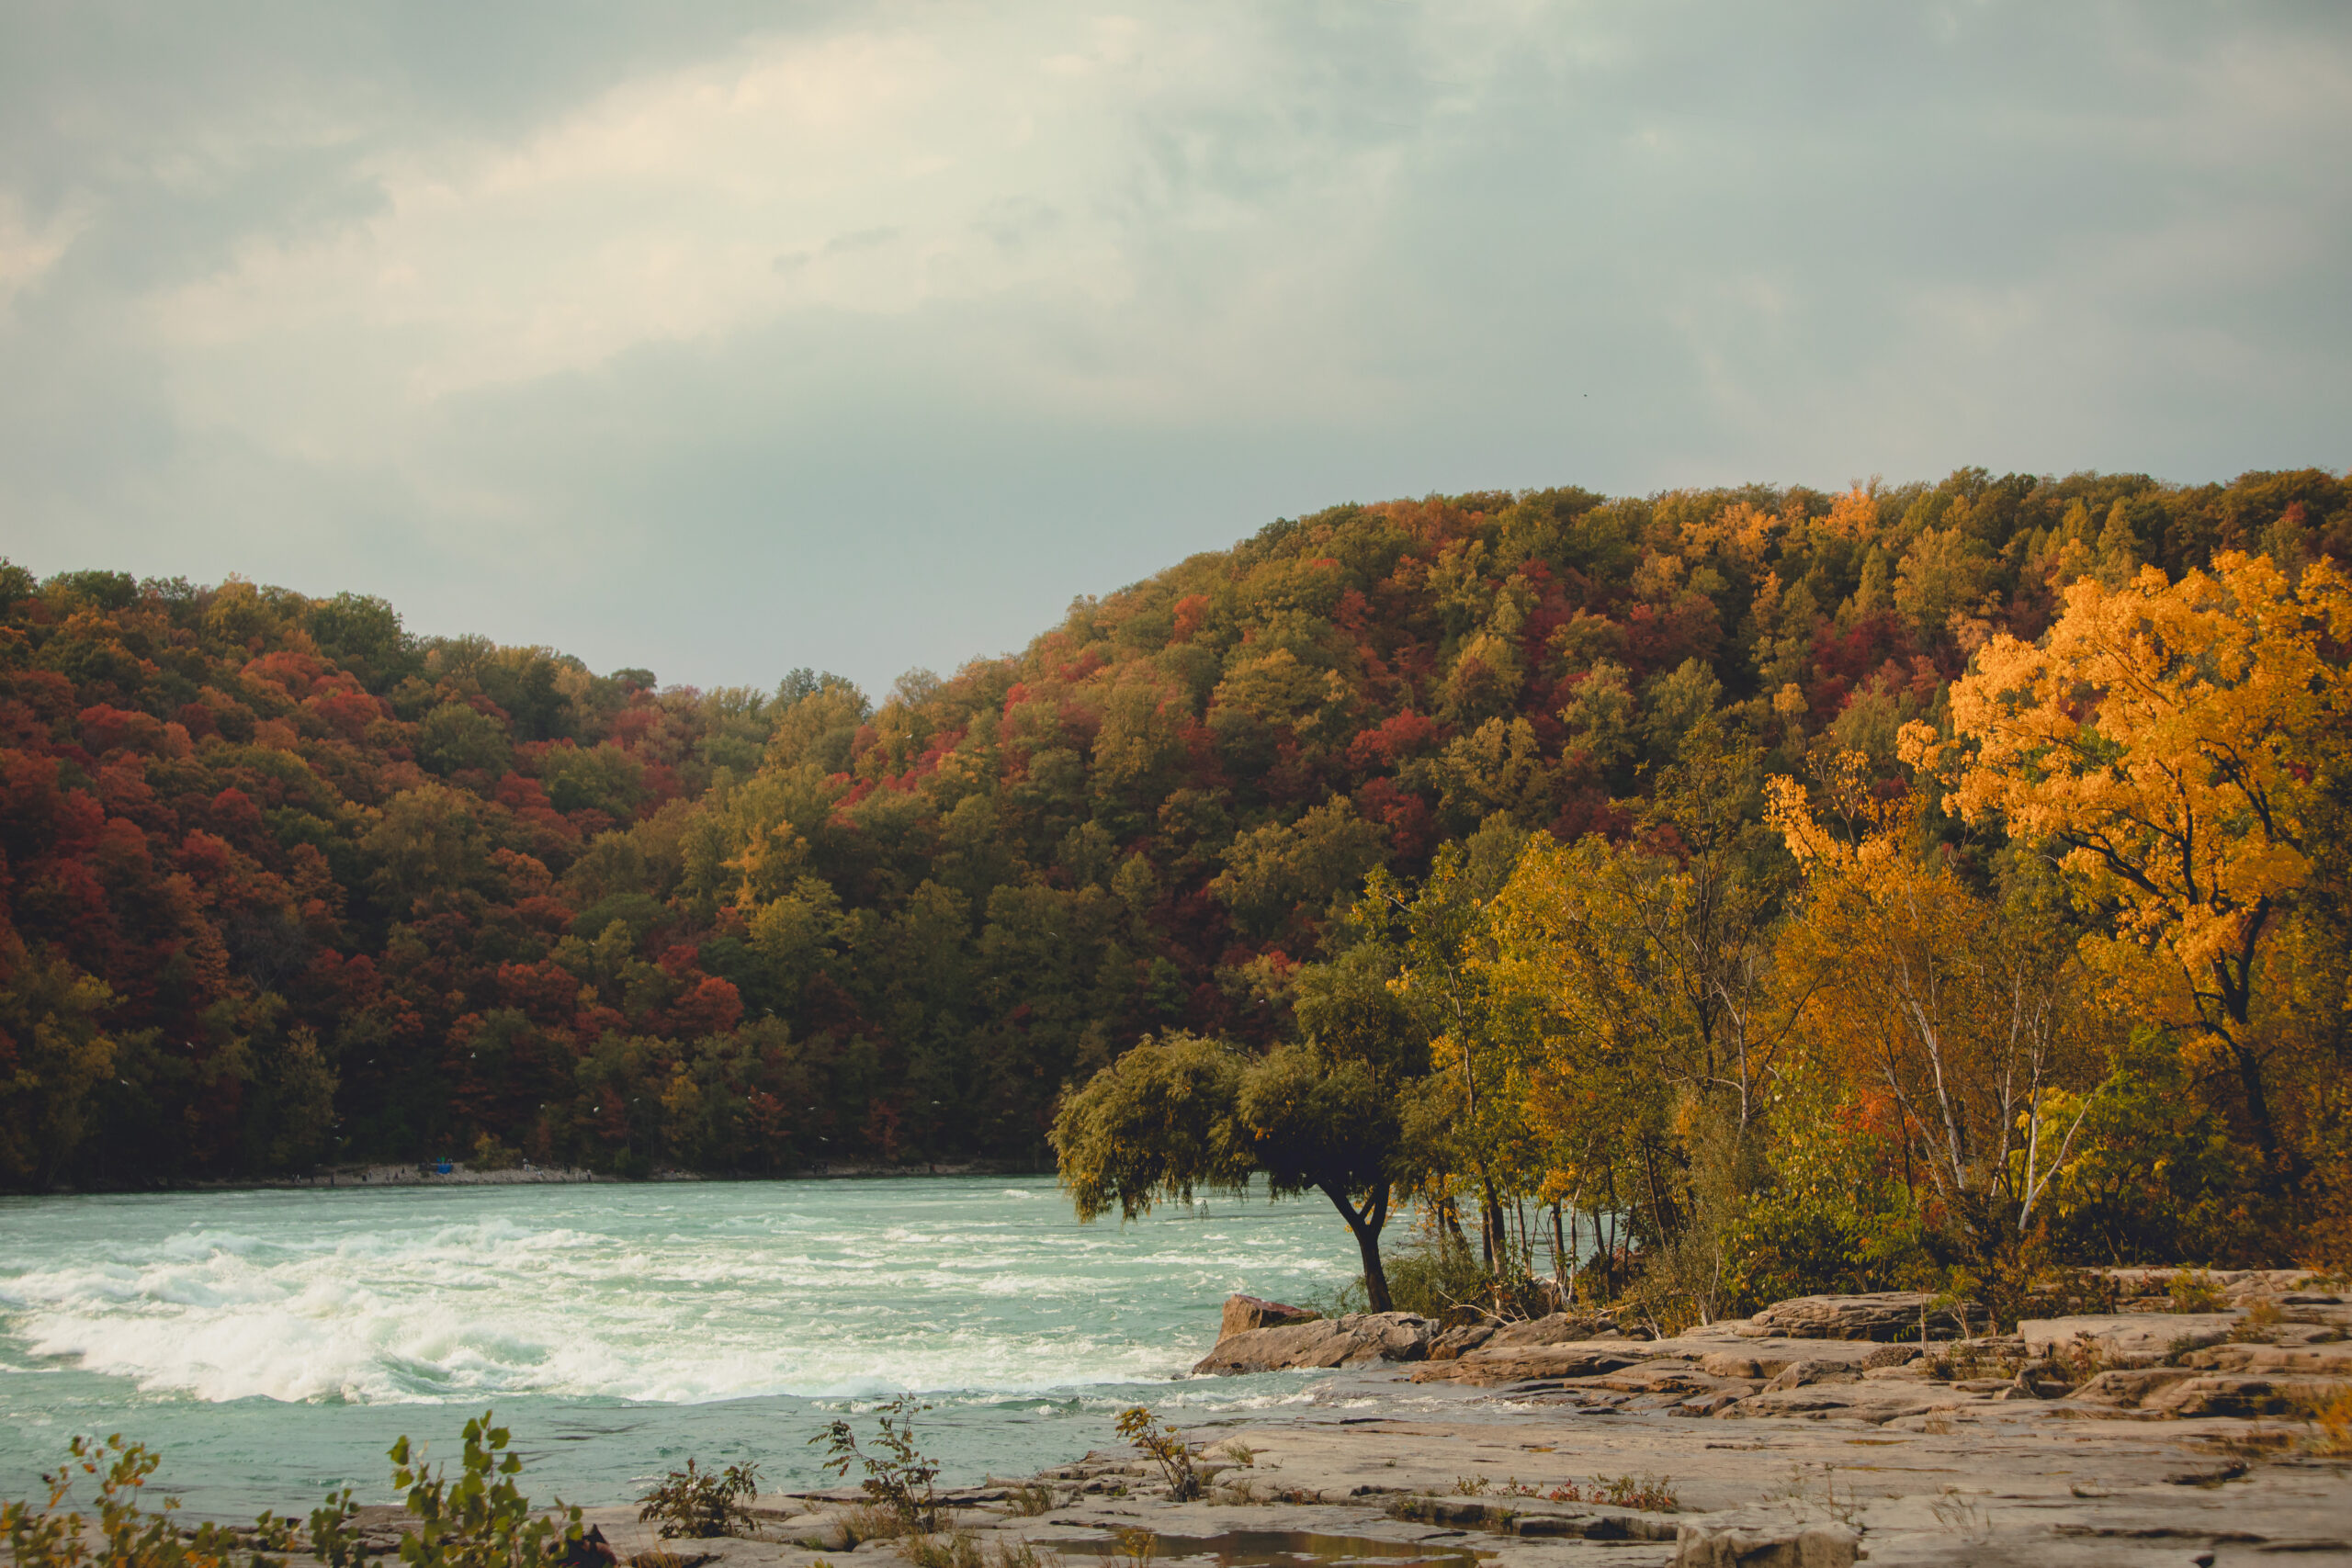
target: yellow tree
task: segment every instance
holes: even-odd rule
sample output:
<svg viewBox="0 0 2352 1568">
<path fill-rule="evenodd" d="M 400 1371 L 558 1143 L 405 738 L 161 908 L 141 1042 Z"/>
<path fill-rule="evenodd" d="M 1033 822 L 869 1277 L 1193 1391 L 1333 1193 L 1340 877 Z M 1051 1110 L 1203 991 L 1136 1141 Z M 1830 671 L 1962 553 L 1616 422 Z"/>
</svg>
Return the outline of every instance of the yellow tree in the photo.
<svg viewBox="0 0 2352 1568">
<path fill-rule="evenodd" d="M 1888 802 L 1873 797 L 1861 756 L 1849 752 L 1836 759 L 1826 778 L 1827 804 L 1849 830 L 1825 826 L 1797 780 L 1774 778 L 1768 818 L 1801 866 L 1804 892 L 1780 942 L 1782 979 L 1804 996 L 1804 1040 L 1816 1057 L 1864 1097 L 1888 1107 L 1910 1171 L 1927 1180 L 2005 1320 L 2020 1299 L 2022 1243 L 2081 1123 L 2081 1111 L 2057 1092 L 2084 1088 L 2101 1017 L 2089 1005 L 2063 931 L 2023 899 L 2003 903 L 1973 891 L 1918 830 L 1921 802 L 1915 792 Z"/>
<path fill-rule="evenodd" d="M 2344 764 L 2352 722 L 2346 646 L 2352 642 L 2352 589 L 2334 563 L 2322 559 L 2293 582 L 2267 558 L 2227 553 L 2174 583 L 2154 566 L 2115 589 L 2087 577 L 2067 589 L 2065 613 L 2038 646 L 1996 637 L 1951 692 L 1956 807 L 1971 821 L 2001 815 L 2016 838 L 2052 846 L 2113 906 L 2121 944 L 2156 962 L 2140 966 L 2167 1022 L 2200 1034 L 2235 1071 L 2250 1130 L 2273 1180 L 2283 1151 L 2264 1068 L 2277 1043 L 2257 1011 L 2261 958 L 2312 875 L 2322 790 Z M 1917 731 L 1905 736 L 1911 755 L 1925 760 L 1932 739 Z"/>
</svg>

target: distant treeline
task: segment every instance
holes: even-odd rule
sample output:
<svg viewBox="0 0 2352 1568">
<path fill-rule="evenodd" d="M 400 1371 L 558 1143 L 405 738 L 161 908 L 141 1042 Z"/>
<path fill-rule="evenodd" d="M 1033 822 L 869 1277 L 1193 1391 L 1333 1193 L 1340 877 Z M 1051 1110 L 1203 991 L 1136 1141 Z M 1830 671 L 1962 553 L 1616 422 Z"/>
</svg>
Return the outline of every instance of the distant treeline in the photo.
<svg viewBox="0 0 2352 1568">
<path fill-rule="evenodd" d="M 1615 500 L 1572 489 L 1345 506 L 1291 521 L 1072 610 L 1019 656 L 905 677 L 878 706 L 841 679 L 798 671 L 775 690 L 662 688 L 641 669 L 598 675 L 554 650 L 411 636 L 383 601 L 94 571 L 0 575 L 0 1178 L 20 1189 L 215 1179 L 439 1156 L 763 1174 L 831 1159 L 1046 1161 L 1057 1098 L 1147 1036 L 1188 1032 L 1261 1051 L 1297 1034 L 1295 971 L 1343 950 L 1368 875 L 1419 886 L 1447 844 L 1485 829 L 1678 852 L 1647 802 L 1702 728 L 1757 775 L 1803 775 L 1850 752 L 1884 795 L 1904 774 L 1897 733 L 1917 720 L 1950 733 L 1949 687 L 1993 637 L 2041 637 L 2076 580 L 2121 583 L 2147 562 L 2176 577 L 2232 550 L 2301 565 L 2352 557 L 2352 485 L 2323 469 L 2186 488 L 2135 476 L 2002 477 L 1966 469 L 1934 486 L 1691 491 Z"/>
</svg>

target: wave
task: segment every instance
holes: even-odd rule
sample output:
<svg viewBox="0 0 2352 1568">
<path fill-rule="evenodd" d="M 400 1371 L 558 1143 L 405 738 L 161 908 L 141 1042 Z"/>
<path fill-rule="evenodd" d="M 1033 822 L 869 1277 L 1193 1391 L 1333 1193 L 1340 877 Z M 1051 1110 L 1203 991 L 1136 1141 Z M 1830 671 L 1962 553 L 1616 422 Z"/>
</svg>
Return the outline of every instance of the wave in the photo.
<svg viewBox="0 0 2352 1568">
<path fill-rule="evenodd" d="M 310 1203 L 222 1200 L 232 1224 L 188 1199 L 39 1212 L 0 1268 L 0 1368 L 74 1367 L 147 1397 L 348 1404 L 470 1403 L 518 1393 L 685 1404 L 773 1394 L 856 1400 L 910 1389 L 965 1391 L 987 1399 L 1167 1379 L 1204 1349 L 1224 1292 L 1311 1290 L 1346 1276 L 1343 1232 L 1309 1210 L 1233 1227 L 1158 1224 L 1080 1230 L 1043 1184 L 1029 1190 L 930 1183 L 919 1201 L 842 1184 L 775 1206 L 775 1188 L 743 1183 L 699 1189 L 691 1201 L 649 1190 L 520 1188 L 307 1194 Z"/>
</svg>

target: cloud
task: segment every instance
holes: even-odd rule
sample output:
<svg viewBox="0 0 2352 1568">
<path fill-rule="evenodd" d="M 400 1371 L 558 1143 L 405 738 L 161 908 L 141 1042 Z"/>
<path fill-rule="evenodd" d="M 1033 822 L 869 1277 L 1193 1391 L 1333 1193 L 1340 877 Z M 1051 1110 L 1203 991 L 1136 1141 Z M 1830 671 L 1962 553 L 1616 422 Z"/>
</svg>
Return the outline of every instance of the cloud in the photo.
<svg viewBox="0 0 2352 1568">
<path fill-rule="evenodd" d="M 1068 601 L 1312 505 L 1432 489 L 1571 481 L 1622 490 L 1713 480 L 1933 474 L 1951 466 L 2140 468 L 2186 478 L 2334 460 L 2352 397 L 2352 325 L 2340 281 L 2352 253 L 2352 28 L 2332 8 L 1506 3 L 1442 6 L 839 5 L 775 17 L 705 8 L 668 31 L 625 7 L 285 12 L 203 28 L 165 8 L 11 19 L 0 38 L 0 350 L 25 371 L 0 387 L 11 547 L 43 570 L 91 561 L 392 592 L 423 625 L 541 640 L 705 682 L 830 662 L 868 682 L 1018 643 Z"/>
</svg>

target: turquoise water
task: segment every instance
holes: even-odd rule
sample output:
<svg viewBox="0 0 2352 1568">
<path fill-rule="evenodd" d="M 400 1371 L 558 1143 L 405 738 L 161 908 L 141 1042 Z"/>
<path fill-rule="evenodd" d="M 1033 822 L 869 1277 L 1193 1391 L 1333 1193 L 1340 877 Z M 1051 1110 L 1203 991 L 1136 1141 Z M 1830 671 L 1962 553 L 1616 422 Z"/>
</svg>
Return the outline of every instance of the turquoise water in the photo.
<svg viewBox="0 0 2352 1568">
<path fill-rule="evenodd" d="M 690 1453 L 708 1464 L 757 1460 L 768 1487 L 827 1483 L 806 1439 L 830 1420 L 908 1389 L 932 1397 L 921 1438 L 955 1481 L 1031 1471 L 1108 1444 L 1114 1412 L 1137 1401 L 1190 1416 L 1310 1400 L 1311 1377 L 1176 1381 L 1214 1340 L 1219 1303 L 1235 1289 L 1281 1298 L 1326 1292 L 1353 1275 L 1353 1245 L 1326 1204 L 1223 1201 L 1130 1224 L 1078 1225 L 1049 1179 L 931 1179 L 805 1182 L 407 1188 L 0 1200 L 0 1496 L 26 1497 L 74 1433 L 122 1432 L 162 1451 L 160 1481 L 210 1515 L 302 1506 L 346 1481 L 366 1499 L 390 1500 L 385 1449 L 404 1433 L 453 1459 L 465 1419 L 492 1406 L 526 1459 L 526 1490 L 587 1505 L 625 1501 Z"/>
</svg>

